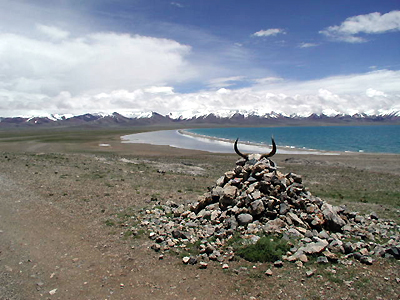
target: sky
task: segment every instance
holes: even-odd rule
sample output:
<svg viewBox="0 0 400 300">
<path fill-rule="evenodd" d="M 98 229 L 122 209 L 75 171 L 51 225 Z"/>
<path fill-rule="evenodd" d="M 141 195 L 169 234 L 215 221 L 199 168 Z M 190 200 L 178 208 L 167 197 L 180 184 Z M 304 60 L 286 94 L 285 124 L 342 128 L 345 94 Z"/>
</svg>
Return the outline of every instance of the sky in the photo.
<svg viewBox="0 0 400 300">
<path fill-rule="evenodd" d="M 400 111 L 400 0 L 340 0 L 330 1 L 308 0 L 196 0 L 52 0 L 0 0 L 0 117 L 58 114 L 108 113 L 137 114 L 153 111 L 163 114 L 190 115 L 216 111 L 223 112 L 230 111 L 293 114 L 323 113 L 328 115 L 365 113 L 378 114 Z"/>
</svg>

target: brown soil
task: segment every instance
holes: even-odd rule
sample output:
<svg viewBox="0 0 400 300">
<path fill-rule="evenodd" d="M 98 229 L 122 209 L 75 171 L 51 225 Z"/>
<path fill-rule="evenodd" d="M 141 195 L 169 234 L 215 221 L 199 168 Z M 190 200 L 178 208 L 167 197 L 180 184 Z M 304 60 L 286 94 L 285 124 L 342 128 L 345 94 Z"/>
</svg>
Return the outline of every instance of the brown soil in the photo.
<svg viewBox="0 0 400 300">
<path fill-rule="evenodd" d="M 325 266 L 310 263 L 301 268 L 289 263 L 278 269 L 268 263 L 252 264 L 242 260 L 229 262 L 229 270 L 222 270 L 220 263 L 210 263 L 207 269 L 201 270 L 196 266 L 184 265 L 178 256 L 166 253 L 161 260 L 160 255 L 149 248 L 151 244 L 145 233 L 137 238 L 127 237 L 125 233 L 130 224 L 135 221 L 135 212 L 158 201 L 172 200 L 176 202 L 193 201 L 220 176 L 234 166 L 236 156 L 184 150 L 160 146 L 121 144 L 117 138 L 85 144 L 43 144 L 31 142 L 0 144 L 0 216 L 0 299 L 263 299 L 398 299 L 400 295 L 400 264 L 395 260 L 377 259 L 371 267 L 355 261 L 349 266 L 340 264 Z M 286 172 L 295 171 L 305 175 L 306 185 L 319 180 L 319 174 L 330 174 L 332 170 L 367 173 L 400 180 L 400 160 L 398 155 L 347 154 L 338 156 L 277 155 L 275 161 Z M 398 216 L 399 203 L 381 206 L 382 212 L 389 210 Z M 311 269 L 316 269 L 314 277 L 307 277 L 305 273 Z M 268 277 L 263 273 L 270 268 L 274 276 Z M 109 143 L 111 147 L 98 147 L 99 143 Z"/>
</svg>

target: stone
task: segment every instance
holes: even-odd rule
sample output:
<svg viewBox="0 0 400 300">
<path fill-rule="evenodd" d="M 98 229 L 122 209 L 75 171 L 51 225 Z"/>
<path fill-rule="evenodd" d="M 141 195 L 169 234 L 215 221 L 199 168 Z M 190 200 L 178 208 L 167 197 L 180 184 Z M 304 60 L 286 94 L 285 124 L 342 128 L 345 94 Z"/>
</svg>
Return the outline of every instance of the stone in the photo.
<svg viewBox="0 0 400 300">
<path fill-rule="evenodd" d="M 300 256 L 299 254 L 298 260 L 304 263 L 307 263 L 308 262 L 308 258 L 305 254 L 301 254 Z"/>
<path fill-rule="evenodd" d="M 400 246 L 396 246 L 389 248 L 386 252 L 394 257 L 394 258 L 399 259 L 400 259 Z"/>
<path fill-rule="evenodd" d="M 322 253 L 329 261 L 333 262 L 337 262 L 339 258 L 338 257 L 337 255 L 329 251 L 326 250 Z"/>
<path fill-rule="evenodd" d="M 341 228 L 346 225 L 346 222 L 338 215 L 333 206 L 327 203 L 324 203 L 321 208 L 322 212 L 324 216 L 327 221 L 327 225 L 330 230 L 335 231 L 341 231 Z"/>
<path fill-rule="evenodd" d="M 311 226 L 314 228 L 320 229 L 324 223 L 324 220 L 321 218 L 317 216 L 313 216 L 315 217 L 310 217 L 312 218 L 311 222 Z"/>
<path fill-rule="evenodd" d="M 299 250 L 303 251 L 305 253 L 310 254 L 314 254 L 322 252 L 328 245 L 328 242 L 325 240 L 321 240 L 320 238 L 320 240 L 316 242 L 310 243 L 300 248 Z"/>
<path fill-rule="evenodd" d="M 50 290 L 49 293 L 50 295 L 54 295 L 57 291 L 57 287 L 56 289 Z"/>
<path fill-rule="evenodd" d="M 246 180 L 250 183 L 258 182 L 257 181 L 257 179 L 251 176 Z"/>
<path fill-rule="evenodd" d="M 239 224 L 235 217 L 236 216 L 232 216 L 228 219 L 227 220 L 228 228 L 233 229 L 231 230 L 236 230 Z"/>
<path fill-rule="evenodd" d="M 229 171 L 225 173 L 225 178 L 228 180 L 233 179 L 235 175 L 235 172 L 233 171 Z"/>
<path fill-rule="evenodd" d="M 285 203 L 281 203 L 279 206 L 279 213 L 280 215 L 284 215 L 289 211 L 290 207 Z"/>
<path fill-rule="evenodd" d="M 371 257 L 363 255 L 363 257 L 362 255 L 360 259 L 359 259 L 361 263 L 369 265 L 372 265 L 373 263 L 373 259 Z"/>
<path fill-rule="evenodd" d="M 363 216 L 357 215 L 358 216 L 355 216 L 354 220 L 356 221 L 354 222 L 363 223 L 364 223 L 365 219 Z"/>
<path fill-rule="evenodd" d="M 209 255 L 209 259 L 212 260 L 216 261 L 221 255 L 221 253 L 219 251 L 215 250 Z"/>
<path fill-rule="evenodd" d="M 185 264 L 188 264 L 190 259 L 190 257 L 186 256 L 182 258 L 182 262 Z"/>
<path fill-rule="evenodd" d="M 373 252 L 375 253 L 373 254 L 379 257 L 383 257 L 384 256 L 386 251 L 384 247 L 380 245 L 378 245 L 374 248 Z"/>
<path fill-rule="evenodd" d="M 225 181 L 225 176 L 221 176 L 218 180 L 217 178 L 216 184 L 217 186 L 222 187 L 224 185 Z"/>
<path fill-rule="evenodd" d="M 197 220 L 198 219 L 210 218 L 211 216 L 211 211 L 206 209 L 202 209 L 199 213 L 198 211 L 196 218 L 197 216 Z"/>
<path fill-rule="evenodd" d="M 346 254 L 353 253 L 355 250 L 355 248 L 351 242 L 347 242 L 343 245 L 345 253 Z"/>
<path fill-rule="evenodd" d="M 220 215 L 220 211 L 219 210 L 215 210 L 211 212 L 210 219 L 211 221 L 215 221 L 219 216 Z"/>
<path fill-rule="evenodd" d="M 236 197 L 237 191 L 238 190 L 237 187 L 229 185 L 226 185 L 223 189 L 223 195 L 224 197 L 232 199 Z"/>
<path fill-rule="evenodd" d="M 159 252 L 161 250 L 161 246 L 158 244 L 154 244 L 151 246 L 151 250 L 152 249 L 157 252 Z"/>
<path fill-rule="evenodd" d="M 328 261 L 327 257 L 323 256 L 319 256 L 317 259 L 317 263 L 322 264 L 327 264 L 328 262 Z"/>
<path fill-rule="evenodd" d="M 217 186 L 212 189 L 211 192 L 211 197 L 212 197 L 214 201 L 218 201 L 221 196 L 223 196 L 224 192 L 224 190 L 222 186 L 217 185 Z"/>
<path fill-rule="evenodd" d="M 297 251 L 292 255 L 288 257 L 287 256 L 287 260 L 292 262 L 295 261 L 300 261 L 304 263 L 308 262 L 308 258 L 307 257 L 304 253 L 302 249 L 300 249 Z"/>
<path fill-rule="evenodd" d="M 285 233 L 290 239 L 291 237 L 298 238 L 302 238 L 303 236 L 299 231 L 294 228 L 292 228 L 288 229 Z"/>
<path fill-rule="evenodd" d="M 287 214 L 295 224 L 302 226 L 306 226 L 305 225 L 301 219 L 295 214 L 290 212 L 287 213 Z"/>
<path fill-rule="evenodd" d="M 263 229 L 266 233 L 281 232 L 284 227 L 285 229 L 286 224 L 282 219 L 276 218 L 278 219 L 271 220 L 266 223 L 263 227 Z"/>
<path fill-rule="evenodd" d="M 273 263 L 274 265 L 274 267 L 279 268 L 283 267 L 283 262 L 280 260 L 278 260 Z"/>
<path fill-rule="evenodd" d="M 198 261 L 196 257 L 193 256 L 192 255 L 189 259 L 188 263 L 192 265 L 196 264 Z"/>
<path fill-rule="evenodd" d="M 199 269 L 206 269 L 208 267 L 208 263 L 202 261 L 202 262 L 199 263 Z"/>
<path fill-rule="evenodd" d="M 306 275 L 307 277 L 311 277 L 315 274 L 315 270 L 308 270 L 307 272 L 306 270 Z"/>
<path fill-rule="evenodd" d="M 264 212 L 265 208 L 262 200 L 254 200 L 250 205 L 250 210 L 252 215 L 255 216 L 259 215 Z"/>
<path fill-rule="evenodd" d="M 269 269 L 268 268 L 265 272 L 265 275 L 268 276 L 272 276 L 273 274 L 273 272 Z"/>
<path fill-rule="evenodd" d="M 245 226 L 252 222 L 253 220 L 253 216 L 251 214 L 243 213 L 245 214 L 240 214 L 237 216 L 237 220 L 239 224 L 239 225 L 244 226 Z"/>
<path fill-rule="evenodd" d="M 187 236 L 182 232 L 178 230 L 173 230 L 172 232 L 172 236 L 176 239 L 187 239 Z"/>
<path fill-rule="evenodd" d="M 261 198 L 261 193 L 258 189 L 254 191 L 251 195 L 254 200 L 257 200 Z"/>
<path fill-rule="evenodd" d="M 322 230 L 322 231 L 318 233 L 318 237 L 322 239 L 329 239 L 330 237 L 328 233 L 324 230 Z"/>
<path fill-rule="evenodd" d="M 371 219 L 376 220 L 380 219 L 379 218 L 376 212 L 371 212 L 370 215 Z"/>
<path fill-rule="evenodd" d="M 328 247 L 330 251 L 339 253 L 343 253 L 345 252 L 344 250 L 343 243 L 342 241 L 338 239 L 334 239 L 329 245 Z"/>
<path fill-rule="evenodd" d="M 213 199 L 210 194 L 205 194 L 207 195 L 199 196 L 197 203 L 194 203 L 191 208 L 192 211 L 198 212 L 205 207 L 210 204 L 213 203 Z M 177 217 L 178 217 L 184 212 L 179 208 L 174 211 L 174 215 Z M 217 199 L 216 201 L 218 201 Z"/>
<path fill-rule="evenodd" d="M 225 209 L 230 206 L 233 206 L 238 202 L 236 198 L 237 188 L 237 187 L 229 185 L 226 185 L 223 189 L 223 196 L 219 198 L 220 207 L 223 209 Z"/>
</svg>

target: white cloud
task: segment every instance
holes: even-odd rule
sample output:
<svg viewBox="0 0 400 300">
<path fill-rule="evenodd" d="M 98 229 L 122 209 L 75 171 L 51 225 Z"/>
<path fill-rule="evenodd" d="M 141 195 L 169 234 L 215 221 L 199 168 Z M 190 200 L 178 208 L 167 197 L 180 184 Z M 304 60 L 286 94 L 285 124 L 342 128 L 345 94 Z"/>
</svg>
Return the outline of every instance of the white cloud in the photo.
<svg viewBox="0 0 400 300">
<path fill-rule="evenodd" d="M 315 47 L 319 46 L 319 44 L 313 43 L 308 43 L 305 42 L 301 43 L 297 46 L 300 48 L 306 48 Z"/>
<path fill-rule="evenodd" d="M 319 32 L 335 40 L 348 42 L 351 43 L 359 43 L 368 41 L 364 38 L 356 35 L 361 33 L 368 34 L 378 34 L 390 31 L 400 31 L 400 11 L 392 11 L 383 15 L 378 12 L 370 13 L 370 14 L 354 16 L 347 19 L 339 25 L 331 26 Z"/>
<path fill-rule="evenodd" d="M 128 87 L 132 89 L 153 85 L 160 86 L 189 79 L 196 75 L 196 71 L 188 62 L 186 58 L 191 52 L 190 47 L 171 40 L 135 35 L 108 33 L 97 33 L 85 35 L 75 38 L 69 38 L 66 31 L 59 30 L 55 27 L 40 27 L 41 32 L 46 31 L 46 38 L 42 39 L 27 37 L 17 34 L 5 33 L 0 34 L 0 87 L 15 92 L 43 93 L 54 96 L 64 89 L 74 94 L 93 91 L 109 91 Z M 54 37 L 63 38 L 62 40 L 54 40 Z M 50 34 L 52 38 L 47 38 Z"/>
<path fill-rule="evenodd" d="M 171 2 L 170 4 L 179 8 L 184 8 L 184 7 L 181 3 L 177 2 Z"/>
<path fill-rule="evenodd" d="M 223 88 L 217 90 L 183 94 L 174 92 L 172 87 L 162 86 L 150 86 L 146 88 L 130 89 L 116 89 L 111 91 L 95 93 L 81 93 L 73 96 L 69 91 L 64 91 L 54 96 L 37 93 L 12 93 L 0 88 L 0 111 L 2 116 L 12 116 L 24 114 L 57 113 L 61 114 L 70 113 L 105 112 L 136 113 L 150 111 L 155 111 L 163 114 L 185 112 L 205 112 L 238 110 L 244 112 L 256 109 L 260 112 L 267 113 L 272 112 L 283 113 L 287 115 L 296 114 L 307 115 L 314 113 L 336 114 L 341 113 L 353 114 L 365 112 L 377 114 L 395 110 L 400 111 L 400 71 L 381 70 L 360 74 L 330 77 L 318 80 L 302 81 L 290 81 L 279 78 L 265 78 L 261 80 L 255 86 L 235 90 Z"/>
<path fill-rule="evenodd" d="M 259 31 L 254 33 L 253 36 L 260 37 L 277 36 L 275 35 L 282 34 L 286 34 L 285 30 L 284 29 L 276 28 L 271 28 L 273 29 L 261 30 Z"/>
<path fill-rule="evenodd" d="M 235 85 L 235 82 L 241 81 L 245 79 L 243 76 L 233 76 L 229 77 L 215 78 L 209 81 L 208 86 L 211 88 L 222 88 L 231 86 Z"/>
<path fill-rule="evenodd" d="M 256 84 L 267 84 L 279 82 L 284 80 L 283 78 L 277 77 L 266 77 L 264 78 L 260 78 L 253 80 Z"/>
<path fill-rule="evenodd" d="M 370 88 L 366 90 L 366 95 L 371 98 L 379 96 L 381 97 L 385 97 L 389 96 L 384 93 L 385 92 L 380 91 Z"/>
<path fill-rule="evenodd" d="M 231 90 L 224 88 L 222 88 L 218 90 L 217 93 L 218 94 L 227 94 L 231 93 Z"/>
<path fill-rule="evenodd" d="M 145 92 L 156 94 L 170 94 L 168 95 L 174 94 L 174 88 L 172 87 L 165 87 L 167 86 L 161 87 L 153 86 L 148 88 L 147 89 L 146 87 Z"/>
<path fill-rule="evenodd" d="M 70 33 L 67 31 L 61 29 L 54 26 L 48 26 L 41 24 L 37 24 L 36 27 L 39 31 L 43 33 L 47 36 L 52 39 L 59 40 L 66 39 L 69 35 Z"/>
</svg>

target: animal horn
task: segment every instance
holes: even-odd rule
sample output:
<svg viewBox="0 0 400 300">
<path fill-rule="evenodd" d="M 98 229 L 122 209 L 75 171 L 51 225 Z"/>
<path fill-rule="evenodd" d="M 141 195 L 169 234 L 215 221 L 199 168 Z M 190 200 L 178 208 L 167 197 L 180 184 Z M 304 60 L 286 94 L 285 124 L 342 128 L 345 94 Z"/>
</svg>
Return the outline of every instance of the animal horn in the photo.
<svg viewBox="0 0 400 300">
<path fill-rule="evenodd" d="M 237 145 L 237 141 L 238 143 L 239 138 L 237 138 L 234 144 L 234 149 L 237 154 L 242 157 L 246 160 L 248 160 L 248 154 L 244 154 L 239 151 Z"/>
<path fill-rule="evenodd" d="M 261 158 L 266 158 L 271 157 L 275 154 L 277 149 L 276 144 L 273 137 L 271 137 L 272 143 L 272 149 L 270 153 L 266 153 L 261 156 Z"/>
</svg>

